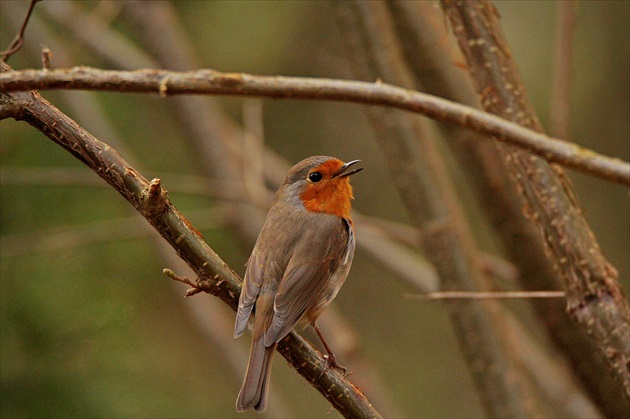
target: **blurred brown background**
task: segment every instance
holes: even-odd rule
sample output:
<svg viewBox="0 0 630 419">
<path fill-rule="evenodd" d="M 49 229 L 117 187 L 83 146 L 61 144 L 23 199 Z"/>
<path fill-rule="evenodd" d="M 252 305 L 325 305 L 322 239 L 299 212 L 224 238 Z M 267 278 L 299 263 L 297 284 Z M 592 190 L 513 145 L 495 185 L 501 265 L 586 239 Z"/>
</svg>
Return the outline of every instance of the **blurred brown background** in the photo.
<svg viewBox="0 0 630 419">
<path fill-rule="evenodd" d="M 166 266 L 188 275 L 173 259 L 174 251 L 163 248 L 126 201 L 67 153 L 26 124 L 7 119 L 0 124 L 1 328 L 1 417 L 60 416 L 105 417 L 235 417 L 234 401 L 242 378 L 249 337 L 232 341 L 231 311 L 220 301 L 206 294 L 183 300 L 184 286 L 171 284 L 161 272 Z M 476 417 L 485 415 L 460 355 L 445 311 L 440 303 L 409 301 L 402 294 L 415 291 L 359 248 L 352 271 L 334 305 L 356 332 L 361 355 L 375 367 L 383 413 L 409 417 Z M 154 21 L 154 31 L 176 23 L 199 67 L 231 72 L 338 78 L 352 78 L 331 2 L 177 1 L 168 6 L 174 21 Z M 160 177 L 174 204 L 200 229 L 209 245 L 241 275 L 253 242 L 230 228 L 224 202 L 209 189 L 194 191 L 205 164 L 187 140 L 191 133 L 175 116 L 174 99 L 149 95 L 79 92 L 44 92 L 44 96 L 101 140 L 113 146 L 146 177 Z M 315 153 L 336 156 L 343 160 L 363 159 L 365 170 L 354 178 L 355 208 L 363 214 L 405 223 L 407 219 L 360 105 L 317 102 L 213 98 L 218 107 L 237 124 L 253 129 L 247 117 L 262 107 L 265 144 L 292 164 Z M 630 3 L 624 1 L 578 2 L 574 58 L 570 140 L 605 154 L 630 160 L 630 129 L 629 116 Z M 150 29 L 138 22 L 144 4 L 124 1 L 53 2 L 38 3 L 26 33 L 26 46 L 8 61 L 16 69 L 42 67 L 39 56 L 42 46 L 52 49 L 54 67 L 84 66 L 130 69 L 157 66 L 148 41 Z M 528 90 L 543 122 L 549 121 L 550 84 L 556 2 L 497 2 L 504 28 Z M 569 171 L 589 221 L 608 259 L 616 266 L 627 296 L 628 291 L 630 227 L 627 189 Z M 277 408 L 267 416 L 310 417 L 338 417 L 338 413 L 278 356 L 272 375 L 272 401 Z M 28 1 L 1 1 L 0 6 L 0 48 L 6 48 L 19 29 Z M 474 226 L 483 242 L 487 227 L 481 222 Z M 531 313 L 516 303 L 515 310 L 525 318 Z M 495 252 L 495 245 L 487 240 L 480 247 Z M 353 371 L 353 363 L 338 359 Z M 429 10 L 441 14 L 437 4 Z"/>
</svg>

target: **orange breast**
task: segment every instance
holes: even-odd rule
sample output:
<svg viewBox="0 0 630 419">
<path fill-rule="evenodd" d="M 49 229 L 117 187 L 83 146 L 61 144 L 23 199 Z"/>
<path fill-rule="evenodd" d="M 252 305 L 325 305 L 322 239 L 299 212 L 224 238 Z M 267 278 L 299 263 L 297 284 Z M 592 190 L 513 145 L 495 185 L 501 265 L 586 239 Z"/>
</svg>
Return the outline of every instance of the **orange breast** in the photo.
<svg viewBox="0 0 630 419">
<path fill-rule="evenodd" d="M 334 178 L 330 179 L 326 179 L 321 182 L 308 185 L 306 189 L 300 196 L 301 199 L 306 209 L 313 212 L 332 214 L 346 219 L 350 219 L 351 202 L 353 198 L 352 188 L 348 178 Z"/>
</svg>

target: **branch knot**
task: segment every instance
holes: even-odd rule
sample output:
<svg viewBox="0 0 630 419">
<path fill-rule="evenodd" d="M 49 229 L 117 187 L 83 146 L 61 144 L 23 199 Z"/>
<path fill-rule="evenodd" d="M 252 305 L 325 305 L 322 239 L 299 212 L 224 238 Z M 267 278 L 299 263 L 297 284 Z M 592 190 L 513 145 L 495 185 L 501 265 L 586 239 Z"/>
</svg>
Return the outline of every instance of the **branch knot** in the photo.
<svg viewBox="0 0 630 419">
<path fill-rule="evenodd" d="M 161 188 L 161 180 L 158 178 L 154 178 L 142 192 L 142 208 L 144 215 L 148 218 L 154 218 L 163 212 L 166 207 L 168 202 L 167 191 Z"/>
</svg>

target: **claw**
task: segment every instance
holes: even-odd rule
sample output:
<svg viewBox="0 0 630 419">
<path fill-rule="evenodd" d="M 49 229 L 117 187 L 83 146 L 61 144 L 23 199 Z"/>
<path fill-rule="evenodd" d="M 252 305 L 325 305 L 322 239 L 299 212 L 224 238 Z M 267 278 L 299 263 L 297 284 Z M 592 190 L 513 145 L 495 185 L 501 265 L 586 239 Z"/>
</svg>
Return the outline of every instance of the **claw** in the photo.
<svg viewBox="0 0 630 419">
<path fill-rule="evenodd" d="M 332 353 L 327 355 L 323 355 L 327 362 L 327 367 L 329 368 L 331 367 L 336 369 L 340 371 L 345 377 L 346 371 L 347 373 L 347 368 L 339 364 L 336 360 L 335 356 Z"/>
</svg>

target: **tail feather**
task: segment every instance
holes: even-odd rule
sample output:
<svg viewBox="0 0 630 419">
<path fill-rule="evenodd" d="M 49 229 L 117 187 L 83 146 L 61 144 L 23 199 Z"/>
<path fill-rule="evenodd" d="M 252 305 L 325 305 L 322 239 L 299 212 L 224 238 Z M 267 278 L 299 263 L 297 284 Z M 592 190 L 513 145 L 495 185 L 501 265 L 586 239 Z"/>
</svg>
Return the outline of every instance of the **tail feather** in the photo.
<svg viewBox="0 0 630 419">
<path fill-rule="evenodd" d="M 260 412 L 265 410 L 267 404 L 268 392 L 268 386 L 273 356 L 277 343 L 267 348 L 264 344 L 264 339 L 260 338 L 252 341 L 252 343 L 248 365 L 244 380 L 236 402 L 236 407 L 237 411 L 241 412 L 252 408 Z"/>
</svg>

